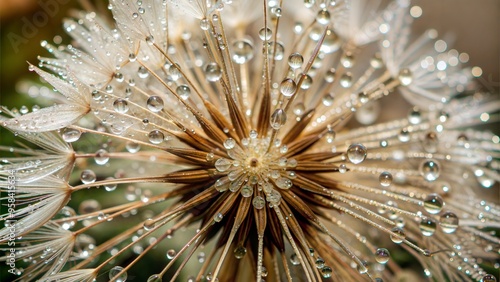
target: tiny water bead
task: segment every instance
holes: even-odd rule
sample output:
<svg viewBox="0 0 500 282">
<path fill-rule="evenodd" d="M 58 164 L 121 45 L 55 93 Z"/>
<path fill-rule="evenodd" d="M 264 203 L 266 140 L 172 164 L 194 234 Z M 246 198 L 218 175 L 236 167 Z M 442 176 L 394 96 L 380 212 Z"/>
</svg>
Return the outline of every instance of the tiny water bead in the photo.
<svg viewBox="0 0 500 282">
<path fill-rule="evenodd" d="M 393 178 L 392 174 L 388 172 L 382 172 L 379 176 L 379 182 L 381 186 L 386 187 L 390 186 L 392 184 Z"/>
<path fill-rule="evenodd" d="M 234 251 L 234 255 L 236 259 L 242 259 L 245 255 L 247 251 L 246 248 L 241 245 L 240 245 L 236 247 Z"/>
<path fill-rule="evenodd" d="M 143 228 L 147 231 L 151 230 L 155 227 L 155 223 L 156 224 L 154 219 L 149 218 L 145 220 L 143 224 Z"/>
<path fill-rule="evenodd" d="M 218 64 L 214 62 L 211 62 L 207 64 L 204 69 L 205 76 L 208 81 L 213 82 L 219 81 L 222 76 L 222 70 Z"/>
<path fill-rule="evenodd" d="M 256 196 L 252 201 L 252 203 L 254 207 L 254 208 L 259 209 L 260 209 L 264 208 L 265 204 L 266 203 L 264 198 L 260 196 Z"/>
<path fill-rule="evenodd" d="M 447 211 L 440 216 L 439 223 L 441 228 L 444 233 L 449 233 L 447 234 L 453 233 L 455 232 L 459 225 L 459 219 L 457 215 L 455 213 Z"/>
<path fill-rule="evenodd" d="M 411 139 L 411 135 L 408 129 L 407 128 L 403 128 L 399 133 L 398 136 L 398 140 L 401 142 L 405 143 L 410 141 Z"/>
<path fill-rule="evenodd" d="M 233 138 L 229 138 L 225 140 L 223 144 L 226 149 L 228 150 L 232 149 L 236 146 L 236 142 Z"/>
<path fill-rule="evenodd" d="M 219 158 L 215 163 L 215 167 L 218 171 L 223 172 L 229 169 L 232 165 L 232 161 L 229 160 L 224 158 Z"/>
<path fill-rule="evenodd" d="M 422 177 L 426 180 L 430 182 L 437 180 L 440 174 L 440 166 L 438 162 L 434 160 L 430 159 L 432 160 L 426 160 L 422 161 L 419 167 L 419 172 Z"/>
<path fill-rule="evenodd" d="M 315 262 L 316 268 L 321 269 L 325 266 L 325 260 L 319 257 L 318 257 Z"/>
<path fill-rule="evenodd" d="M 294 53 L 290 55 L 288 59 L 288 65 L 293 69 L 299 69 L 302 65 L 304 61 L 304 60 L 301 54 L 299 53 Z"/>
<path fill-rule="evenodd" d="M 253 45 L 247 40 L 238 40 L 240 41 L 235 41 L 232 46 L 233 55 L 232 56 L 232 60 L 237 64 L 243 64 L 247 62 L 251 59 L 253 58 Z"/>
<path fill-rule="evenodd" d="M 189 86 L 182 84 L 184 85 L 181 85 L 176 88 L 176 92 L 180 97 L 181 99 L 186 100 L 190 97 L 191 91 L 189 87 Z"/>
<path fill-rule="evenodd" d="M 173 249 L 169 249 L 166 254 L 166 256 L 169 260 L 173 259 L 176 255 L 176 251 Z"/>
<path fill-rule="evenodd" d="M 402 243 L 405 239 L 406 238 L 406 234 L 402 228 L 396 227 L 390 230 L 395 234 L 391 234 L 390 236 L 390 238 L 394 243 L 398 244 Z"/>
<path fill-rule="evenodd" d="M 352 75 L 350 73 L 346 73 L 342 75 L 340 79 L 340 85 L 344 88 L 350 88 L 352 85 Z"/>
<path fill-rule="evenodd" d="M 390 255 L 389 251 L 385 248 L 378 248 L 375 252 L 375 258 L 378 263 L 385 264 L 389 261 L 390 257 Z"/>
<path fill-rule="evenodd" d="M 495 276 L 491 274 L 487 274 L 485 275 L 481 278 L 480 282 L 496 282 L 497 280 Z"/>
<path fill-rule="evenodd" d="M 330 278 L 332 275 L 333 271 L 331 267 L 327 266 L 326 266 L 321 269 L 321 273 L 322 277 L 326 279 L 326 278 Z"/>
<path fill-rule="evenodd" d="M 156 113 L 161 111 L 164 107 L 164 101 L 158 96 L 152 96 L 148 98 L 147 103 L 147 108 L 151 111 Z"/>
<path fill-rule="evenodd" d="M 64 128 L 61 132 L 62 139 L 66 142 L 70 143 L 78 141 L 80 138 L 82 133 L 80 130 L 71 128 Z"/>
<path fill-rule="evenodd" d="M 334 142 L 336 135 L 335 131 L 331 128 L 329 128 L 326 133 L 325 136 L 326 141 L 330 144 Z"/>
<path fill-rule="evenodd" d="M 153 144 L 158 144 L 162 143 L 165 137 L 163 133 L 161 131 L 157 130 L 152 130 L 148 135 L 148 137 L 149 141 Z"/>
<path fill-rule="evenodd" d="M 407 86 L 411 84 L 413 80 L 413 76 L 410 70 L 408 69 L 403 69 L 399 72 L 398 77 L 399 80 L 402 86 Z"/>
<path fill-rule="evenodd" d="M 416 108 L 412 108 L 414 109 L 411 109 L 408 115 L 408 120 L 410 123 L 414 125 L 419 124 L 422 120 L 422 115 L 420 111 Z"/>
<path fill-rule="evenodd" d="M 367 155 L 367 150 L 365 146 L 361 144 L 352 144 L 348 147 L 347 152 L 347 157 L 351 163 L 356 164 L 358 164 L 364 161 Z"/>
<path fill-rule="evenodd" d="M 276 109 L 271 116 L 270 123 L 271 127 L 276 130 L 280 129 L 286 122 L 287 121 L 287 117 L 286 113 L 283 109 L 279 108 L 280 109 Z"/>
<path fill-rule="evenodd" d="M 432 214 L 438 214 L 442 209 L 444 205 L 444 202 L 442 198 L 438 194 L 432 193 L 434 194 L 429 194 L 424 200 L 424 207 L 426 211 Z"/>
<path fill-rule="evenodd" d="M 213 219 L 215 222 L 219 222 L 222 221 L 223 217 L 223 214 L 219 212 L 220 213 L 215 214 L 213 218 Z"/>
<path fill-rule="evenodd" d="M 127 141 L 125 148 L 126 146 L 127 151 L 130 153 L 135 153 L 139 151 L 140 149 L 140 144 L 133 142 L 129 141 L 128 143 Z"/>
<path fill-rule="evenodd" d="M 113 102 L 113 107 L 116 112 L 121 114 L 125 114 L 129 109 L 128 103 L 125 99 L 119 98 Z"/>
<path fill-rule="evenodd" d="M 126 271 L 120 274 L 124 268 L 120 266 L 116 266 L 112 268 L 109 273 L 109 277 L 110 279 L 114 279 L 116 277 L 115 281 L 118 282 L 124 282 L 126 281 L 128 276 Z"/>
<path fill-rule="evenodd" d="M 162 282 L 162 280 L 161 276 L 157 274 L 154 274 L 150 276 L 147 280 L 147 282 Z"/>
<path fill-rule="evenodd" d="M 295 253 L 290 256 L 290 261 L 292 265 L 298 265 L 300 264 L 300 260 L 299 260 L 297 255 Z"/>
<path fill-rule="evenodd" d="M 86 169 L 88 170 L 83 170 L 80 175 L 80 179 L 84 184 L 88 184 L 92 183 L 96 181 L 96 174 L 91 170 Z"/>
<path fill-rule="evenodd" d="M 241 192 L 240 192 L 243 197 L 248 198 L 248 197 L 252 196 L 253 192 L 253 188 L 252 187 L 248 185 L 244 185 L 241 189 Z"/>
<path fill-rule="evenodd" d="M 270 40 L 272 37 L 272 30 L 269 28 L 261 28 L 259 31 L 259 38 L 264 41 L 265 40 Z"/>
<path fill-rule="evenodd" d="M 68 206 L 65 206 L 60 210 L 54 219 L 60 219 L 58 220 L 69 218 L 76 216 L 76 213 L 74 209 Z M 60 223 L 60 224 L 63 229 L 68 230 L 75 226 L 76 222 L 76 220 L 67 220 Z"/>
<path fill-rule="evenodd" d="M 280 92 L 283 96 L 287 97 L 291 97 L 296 91 L 297 90 L 297 86 L 294 80 L 289 78 L 287 78 L 283 80 L 280 85 Z"/>
<path fill-rule="evenodd" d="M 94 161 L 95 159 L 96 164 L 101 165 L 102 165 L 106 164 L 109 160 L 109 156 L 107 151 L 103 149 L 99 149 L 95 154 Z"/>
<path fill-rule="evenodd" d="M 137 73 L 138 73 L 139 78 L 145 79 L 146 78 L 149 76 L 149 72 L 148 71 L 145 67 L 141 66 L 138 69 Z"/>
<path fill-rule="evenodd" d="M 425 236 L 431 236 L 435 233 L 437 225 L 435 221 L 433 219 L 429 218 L 422 218 L 422 219 L 420 222 L 419 226 L 421 233 Z"/>
</svg>

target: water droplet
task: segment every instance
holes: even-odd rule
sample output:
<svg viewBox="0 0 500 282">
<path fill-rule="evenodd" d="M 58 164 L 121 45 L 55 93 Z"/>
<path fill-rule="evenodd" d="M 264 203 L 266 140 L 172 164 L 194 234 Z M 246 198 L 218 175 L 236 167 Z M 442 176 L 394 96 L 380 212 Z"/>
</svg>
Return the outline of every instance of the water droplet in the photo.
<svg viewBox="0 0 500 282">
<path fill-rule="evenodd" d="M 173 64 L 168 66 L 167 73 L 173 81 L 177 81 L 182 75 L 181 71 L 180 70 L 180 66 L 177 64 Z"/>
<path fill-rule="evenodd" d="M 353 53 L 347 52 L 341 57 L 340 61 L 344 68 L 352 68 L 354 64 L 354 58 L 352 54 Z"/>
<path fill-rule="evenodd" d="M 287 121 L 287 117 L 286 113 L 283 109 L 279 108 L 275 110 L 271 116 L 270 123 L 271 127 L 276 130 L 280 129 L 286 122 Z"/>
<path fill-rule="evenodd" d="M 339 167 L 339 171 L 340 173 L 344 173 L 347 172 L 347 168 L 345 164 L 340 164 Z"/>
<path fill-rule="evenodd" d="M 152 35 L 150 35 L 145 38 L 145 39 L 148 44 L 149 45 L 153 45 L 155 43 L 154 38 Z"/>
<path fill-rule="evenodd" d="M 454 233 L 458 227 L 459 225 L 459 219 L 457 215 L 452 212 L 447 212 L 443 213 L 440 217 L 439 223 L 443 232 L 448 233 Z"/>
<path fill-rule="evenodd" d="M 396 227 L 391 230 L 391 231 L 397 235 L 395 235 L 391 234 L 390 237 L 393 242 L 397 244 L 399 244 L 403 242 L 406 236 L 406 235 L 403 229 L 399 228 L 400 227 Z"/>
<path fill-rule="evenodd" d="M 331 267 L 327 266 L 326 266 L 321 269 L 321 274 L 323 278 L 330 278 L 332 274 L 333 271 Z"/>
<path fill-rule="evenodd" d="M 334 142 L 336 135 L 335 131 L 331 128 L 328 128 L 328 129 L 325 135 L 326 142 L 330 144 Z"/>
<path fill-rule="evenodd" d="M 480 282 L 495 282 L 497 281 L 494 275 L 491 274 L 487 274 L 485 275 L 481 278 Z"/>
<path fill-rule="evenodd" d="M 211 161 L 214 159 L 215 155 L 212 153 L 208 153 L 206 156 L 206 160 L 210 162 Z"/>
<path fill-rule="evenodd" d="M 232 149 L 236 146 L 236 142 L 233 138 L 229 138 L 225 140 L 223 144 L 226 149 L 228 150 Z"/>
<path fill-rule="evenodd" d="M 227 170 L 232 166 L 232 162 L 230 160 L 223 158 L 219 158 L 215 163 L 215 167 L 218 171 L 223 172 Z"/>
<path fill-rule="evenodd" d="M 253 47 L 251 43 L 247 40 L 238 40 L 240 41 L 235 41 L 232 46 L 233 56 L 232 54 L 232 59 L 235 63 L 239 64 L 243 64 L 249 61 L 249 60 L 253 58 Z"/>
<path fill-rule="evenodd" d="M 147 108 L 151 111 L 157 113 L 155 112 L 160 112 L 164 107 L 164 101 L 158 96 L 152 96 L 148 98 L 147 103 Z"/>
<path fill-rule="evenodd" d="M 147 280 L 147 282 L 162 282 L 162 279 L 160 275 L 158 274 L 154 274 L 150 276 Z"/>
<path fill-rule="evenodd" d="M 442 198 L 438 194 L 432 193 L 434 194 L 429 194 L 424 200 L 424 207 L 426 211 L 432 214 L 438 214 L 441 210 L 444 204 L 444 202 Z"/>
<path fill-rule="evenodd" d="M 382 172 L 379 176 L 379 184 L 380 182 L 381 186 L 386 187 L 390 186 L 392 184 L 393 178 L 392 174 L 388 172 Z"/>
<path fill-rule="evenodd" d="M 153 144 L 159 144 L 163 142 L 164 138 L 165 138 L 163 133 L 161 131 L 157 130 L 152 130 L 148 135 L 148 137 L 149 141 Z"/>
<path fill-rule="evenodd" d="M 149 218 L 145 220 L 143 224 L 143 228 L 147 231 L 148 231 L 154 228 L 156 224 L 155 220 L 151 218 Z"/>
<path fill-rule="evenodd" d="M 94 239 L 90 236 L 85 234 L 81 234 L 76 237 L 75 244 L 75 249 L 77 253 L 80 258 L 87 258 L 92 255 L 93 252 L 96 246 L 95 243 L 96 243 Z"/>
<path fill-rule="evenodd" d="M 73 208 L 69 207 L 70 206 L 65 206 L 60 210 L 54 219 L 60 219 L 58 220 L 74 217 L 72 216 L 76 216 L 76 213 Z M 67 220 L 60 223 L 62 228 L 66 230 L 68 230 L 75 226 L 76 222 L 75 220 Z"/>
<path fill-rule="evenodd" d="M 107 151 L 103 149 L 99 149 L 95 154 L 94 161 L 95 159 L 96 164 L 101 165 L 103 165 L 107 163 L 109 159 L 109 156 Z"/>
<path fill-rule="evenodd" d="M 294 53 L 290 55 L 288 59 L 288 65 L 293 69 L 297 69 L 301 67 L 304 61 L 302 55 L 299 53 Z"/>
<path fill-rule="evenodd" d="M 378 248 L 375 253 L 375 258 L 378 263 L 385 264 L 389 261 L 390 257 L 390 254 L 388 250 L 384 248 Z"/>
<path fill-rule="evenodd" d="M 399 133 L 398 135 L 398 139 L 399 141 L 404 143 L 410 141 L 411 137 L 409 130 L 407 128 L 403 128 Z"/>
<path fill-rule="evenodd" d="M 347 152 L 347 156 L 350 162 L 354 164 L 358 164 L 364 161 L 367 155 L 367 151 L 366 147 L 361 144 L 352 144 L 348 147 Z"/>
<path fill-rule="evenodd" d="M 410 70 L 408 69 L 402 69 L 399 73 L 398 78 L 401 83 L 401 85 L 406 86 L 410 85 L 411 84 L 413 80 L 413 76 Z"/>
<path fill-rule="evenodd" d="M 260 196 L 256 196 L 252 201 L 252 203 L 254 207 L 254 208 L 259 209 L 260 209 L 264 208 L 265 204 L 265 200 L 264 198 Z"/>
<path fill-rule="evenodd" d="M 214 62 L 210 62 L 205 66 L 204 71 L 205 75 L 207 80 L 213 82 L 220 80 L 220 79 L 222 75 L 222 71 L 218 64 Z"/>
<path fill-rule="evenodd" d="M 173 249 L 171 249 L 167 251 L 166 255 L 169 260 L 173 259 L 175 257 L 176 253 L 177 252 Z"/>
<path fill-rule="evenodd" d="M 381 57 L 380 53 L 376 53 L 372 59 L 371 57 L 370 63 L 371 67 L 375 69 L 379 69 L 383 67 L 383 61 Z"/>
<path fill-rule="evenodd" d="M 434 160 L 425 160 L 421 162 L 419 169 L 420 175 L 426 180 L 432 182 L 430 181 L 434 181 L 439 178 L 440 172 L 440 167 L 438 162 Z"/>
<path fill-rule="evenodd" d="M 433 153 L 437 152 L 439 143 L 438 137 L 436 132 L 435 132 L 432 131 L 427 133 L 422 141 L 422 145 L 425 151 L 429 153 Z"/>
<path fill-rule="evenodd" d="M 270 28 L 261 28 L 259 31 L 259 38 L 264 41 L 265 40 L 270 40 L 272 36 L 272 32 Z"/>
<path fill-rule="evenodd" d="M 433 219 L 429 218 L 422 218 L 422 219 L 419 225 L 421 232 L 424 236 L 432 236 L 436 230 L 436 223 Z"/>
<path fill-rule="evenodd" d="M 208 20 L 209 19 L 204 18 L 200 20 L 200 26 L 202 30 L 208 30 L 210 28 L 210 24 Z"/>
<path fill-rule="evenodd" d="M 234 253 L 235 258 L 238 259 L 242 259 L 245 255 L 247 251 L 246 248 L 241 245 L 239 245 L 239 246 L 235 248 Z"/>
<path fill-rule="evenodd" d="M 70 143 L 78 141 L 80 138 L 82 133 L 78 129 L 68 128 L 64 128 L 62 131 L 62 137 L 64 141 Z"/>
<path fill-rule="evenodd" d="M 106 191 L 110 192 L 115 190 L 117 186 L 117 184 L 113 183 L 108 183 L 110 184 L 105 184 L 104 187 Z M 113 180 L 116 178 L 111 177 L 107 177 L 106 180 Z"/>
<path fill-rule="evenodd" d="M 116 112 L 122 114 L 124 114 L 129 110 L 128 103 L 125 99 L 117 98 L 113 103 L 113 107 Z"/>
<path fill-rule="evenodd" d="M 421 112 L 416 108 L 414 108 L 409 112 L 408 116 L 408 120 L 410 123 L 415 125 L 420 123 L 422 120 Z"/>
<path fill-rule="evenodd" d="M 246 185 L 244 185 L 241 190 L 241 192 L 240 192 L 242 196 L 246 198 L 252 196 L 253 192 L 253 190 L 252 186 Z"/>
<path fill-rule="evenodd" d="M 315 262 L 316 267 L 319 269 L 320 269 L 324 268 L 325 264 L 325 263 L 324 259 L 323 259 L 319 257 L 318 257 Z"/>
<path fill-rule="evenodd" d="M 342 75 L 340 79 L 340 85 L 344 88 L 350 88 L 352 84 L 352 75 L 350 73 L 346 73 Z"/>
<path fill-rule="evenodd" d="M 277 187 L 283 189 L 287 189 L 291 188 L 293 184 L 291 180 L 285 177 L 280 177 L 275 180 L 275 183 Z"/>
<path fill-rule="evenodd" d="M 180 97 L 181 99 L 186 100 L 189 98 L 191 92 L 189 87 L 188 86 L 183 84 L 184 85 L 181 85 L 176 88 L 176 92 Z"/>
<path fill-rule="evenodd" d="M 133 142 L 130 141 L 126 143 L 126 147 L 127 151 L 131 153 L 135 153 L 139 151 L 140 149 L 140 144 Z"/>
<path fill-rule="evenodd" d="M 112 268 L 109 273 L 109 278 L 112 279 L 120 273 L 123 269 L 123 268 L 119 266 L 116 266 Z M 125 282 L 127 279 L 127 272 L 124 272 L 118 276 L 115 281 L 118 282 Z"/>
<path fill-rule="evenodd" d="M 96 174 L 91 170 L 85 170 L 81 172 L 80 179 L 84 184 L 88 184 L 92 183 L 96 181 Z"/>
<path fill-rule="evenodd" d="M 296 254 L 295 253 L 290 256 L 290 261 L 292 264 L 293 265 L 299 265 L 300 263 L 300 262 Z"/>
<path fill-rule="evenodd" d="M 296 92 L 297 88 L 296 84 L 294 80 L 289 78 L 285 78 L 280 84 L 280 93 L 284 95 L 285 97 L 289 97 L 293 95 Z"/>
<path fill-rule="evenodd" d="M 215 214 L 213 218 L 213 219 L 215 222 L 219 222 L 222 221 L 223 217 L 223 214 L 219 212 L 220 213 Z"/>
<path fill-rule="evenodd" d="M 316 20 L 319 24 L 323 25 L 327 25 L 330 21 L 330 14 L 327 9 L 323 9 L 319 11 L 318 12 L 316 16 Z"/>
<path fill-rule="evenodd" d="M 145 67 L 141 66 L 138 69 L 138 76 L 143 79 L 147 78 L 149 76 L 149 72 L 148 71 Z"/>
</svg>

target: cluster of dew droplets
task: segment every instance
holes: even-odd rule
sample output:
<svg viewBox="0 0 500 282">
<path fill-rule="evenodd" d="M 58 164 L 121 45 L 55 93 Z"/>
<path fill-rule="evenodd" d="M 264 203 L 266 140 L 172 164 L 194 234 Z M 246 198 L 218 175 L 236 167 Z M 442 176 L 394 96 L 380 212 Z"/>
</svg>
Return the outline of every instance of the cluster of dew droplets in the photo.
<svg viewBox="0 0 500 282">
<path fill-rule="evenodd" d="M 243 138 L 239 144 L 235 139 L 229 138 L 222 143 L 227 151 L 229 158 L 220 158 L 215 161 L 215 169 L 225 175 L 216 181 L 215 187 L 218 191 L 223 192 L 228 190 L 232 192 L 239 192 L 244 197 L 252 197 L 255 193 L 254 188 L 264 192 L 266 198 L 256 195 L 252 201 L 254 208 L 258 209 L 262 209 L 267 201 L 271 207 L 280 204 L 281 196 L 277 189 L 288 189 L 292 187 L 295 174 L 293 169 L 297 164 L 296 159 L 284 157 L 288 150 L 287 145 L 282 145 L 280 140 L 276 139 L 270 144 L 270 138 L 258 138 L 257 131 L 251 130 L 248 138 Z M 213 155 L 207 157 L 207 162 L 212 159 Z"/>
</svg>

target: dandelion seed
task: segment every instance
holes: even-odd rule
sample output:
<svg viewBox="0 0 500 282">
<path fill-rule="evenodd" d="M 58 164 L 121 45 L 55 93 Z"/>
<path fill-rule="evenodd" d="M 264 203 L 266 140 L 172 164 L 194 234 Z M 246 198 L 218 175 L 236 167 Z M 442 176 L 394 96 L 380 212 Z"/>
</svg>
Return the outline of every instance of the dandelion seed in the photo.
<svg viewBox="0 0 500 282">
<path fill-rule="evenodd" d="M 141 281 L 176 281 L 184 274 L 192 280 L 228 281 L 259 280 L 289 281 L 296 277 L 305 281 L 395 280 L 401 267 L 396 254 L 402 249 L 417 258 L 428 276 L 438 281 L 495 280 L 482 266 L 491 266 L 499 257 L 500 206 L 497 200 L 483 198 L 481 189 L 498 189 L 500 162 L 498 136 L 473 126 L 497 121 L 500 104 L 496 95 L 470 89 L 471 72 L 461 66 L 467 56 L 454 51 L 432 29 L 413 41 L 408 41 L 411 19 L 420 13 L 406 1 L 393 1 L 385 5 L 371 1 L 253 1 L 111 0 L 109 6 L 113 19 L 91 12 L 76 12 L 63 25 L 75 44 L 59 47 L 43 43 L 55 58 L 41 58 L 41 67 L 55 74 L 30 66 L 58 92 L 55 105 L 33 111 L 1 109 L 0 123 L 6 128 L 40 148 L 35 150 L 0 146 L 0 150 L 16 155 L 0 159 L 0 189 L 3 200 L 16 202 L 16 207 L 1 216 L 4 225 L 0 231 L 1 250 L 7 250 L 12 234 L 21 243 L 14 248 L 17 262 L 26 266 L 19 279 L 27 281 L 92 281 L 99 276 L 122 282 L 139 275 Z M 399 107 L 386 99 L 400 94 L 412 105 L 399 117 L 385 122 L 380 113 Z M 154 273 L 143 273 L 139 261 L 155 256 Z"/>
</svg>

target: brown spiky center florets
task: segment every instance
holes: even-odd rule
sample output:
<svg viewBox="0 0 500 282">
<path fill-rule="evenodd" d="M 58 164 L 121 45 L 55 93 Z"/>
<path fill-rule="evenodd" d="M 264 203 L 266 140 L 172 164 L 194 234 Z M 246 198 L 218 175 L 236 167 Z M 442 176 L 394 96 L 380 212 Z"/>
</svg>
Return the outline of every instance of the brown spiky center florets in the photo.
<svg viewBox="0 0 500 282">
<path fill-rule="evenodd" d="M 216 181 L 217 190 L 222 192 L 228 190 L 241 193 L 243 197 L 250 197 L 255 194 L 255 189 L 264 192 L 267 201 L 271 206 L 279 204 L 281 197 L 278 189 L 289 189 L 293 185 L 292 180 L 295 174 L 292 170 L 297 164 L 296 159 L 284 157 L 288 150 L 286 145 L 282 145 L 280 140 L 276 139 L 272 141 L 269 137 L 265 138 L 258 138 L 257 133 L 251 130 L 249 138 L 243 138 L 239 143 L 231 137 L 224 141 L 224 147 L 227 151 L 228 158 L 220 158 L 215 161 L 215 169 L 224 176 Z M 253 200 L 253 204 L 255 208 L 262 208 L 265 199 L 259 196 L 255 196 Z"/>
</svg>

